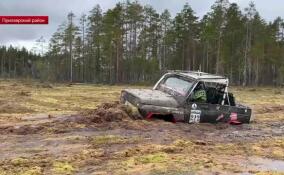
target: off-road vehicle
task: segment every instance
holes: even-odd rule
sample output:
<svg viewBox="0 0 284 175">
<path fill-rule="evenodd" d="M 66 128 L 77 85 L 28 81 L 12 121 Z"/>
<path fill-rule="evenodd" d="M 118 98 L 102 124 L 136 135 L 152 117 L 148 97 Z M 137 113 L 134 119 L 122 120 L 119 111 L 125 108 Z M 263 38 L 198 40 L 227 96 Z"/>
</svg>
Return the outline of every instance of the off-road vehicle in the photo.
<svg viewBox="0 0 284 175">
<path fill-rule="evenodd" d="M 126 89 L 121 92 L 121 102 L 136 108 L 143 117 L 150 118 L 155 116 L 167 118 L 171 118 L 172 121 L 181 121 L 189 123 L 200 123 L 211 122 L 209 123 L 225 122 L 237 124 L 246 123 L 250 123 L 252 111 L 249 107 L 236 103 L 233 94 L 228 92 L 228 86 L 229 82 L 228 78 L 221 76 L 202 72 L 188 71 L 170 71 L 162 76 L 160 80 L 155 85 L 153 89 Z M 193 97 L 197 87 L 202 87 L 206 95 L 206 101 L 201 102 L 199 101 L 195 101 Z"/>
</svg>

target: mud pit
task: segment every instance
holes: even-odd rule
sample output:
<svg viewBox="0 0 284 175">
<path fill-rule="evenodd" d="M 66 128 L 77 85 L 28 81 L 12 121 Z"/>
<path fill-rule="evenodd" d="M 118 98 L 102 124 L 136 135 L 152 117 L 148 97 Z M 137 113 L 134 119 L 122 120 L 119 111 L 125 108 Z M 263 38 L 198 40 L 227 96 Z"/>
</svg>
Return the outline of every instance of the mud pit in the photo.
<svg viewBox="0 0 284 175">
<path fill-rule="evenodd" d="M 13 118 L 2 116 L 0 122 L 0 175 L 13 174 L 189 174 L 193 173 L 202 174 L 272 174 L 283 173 L 284 149 L 284 113 L 282 100 L 269 104 L 260 104 L 251 100 L 256 97 L 261 98 L 268 98 L 255 95 L 248 91 L 240 91 L 239 94 L 246 93 L 245 100 L 255 109 L 256 119 L 252 124 L 235 126 L 224 124 L 205 124 L 191 125 L 183 123 L 172 123 L 154 119 L 148 120 L 142 120 L 138 117 L 133 115 L 128 108 L 115 102 L 102 103 L 95 109 L 85 109 L 73 114 L 23 114 Z M 28 98 L 33 97 L 33 90 L 30 96 L 24 96 Z"/>
<path fill-rule="evenodd" d="M 88 110 L 74 115 L 66 116 L 56 116 L 58 117 L 48 115 L 47 117 L 31 116 L 30 119 L 27 119 L 17 125 L 4 125 L 0 126 L 0 134 L 4 134 L 25 135 L 33 134 L 56 133 L 63 133 L 72 131 L 74 128 L 91 129 L 103 130 L 108 129 L 114 129 L 120 127 L 131 127 L 136 128 L 136 125 L 132 126 L 132 124 L 135 124 L 134 120 L 143 119 L 137 115 L 133 115 L 131 110 L 127 106 L 123 105 L 118 102 L 113 103 L 104 103 L 100 105 L 94 110 Z M 32 123 L 36 120 L 36 124 Z"/>
</svg>

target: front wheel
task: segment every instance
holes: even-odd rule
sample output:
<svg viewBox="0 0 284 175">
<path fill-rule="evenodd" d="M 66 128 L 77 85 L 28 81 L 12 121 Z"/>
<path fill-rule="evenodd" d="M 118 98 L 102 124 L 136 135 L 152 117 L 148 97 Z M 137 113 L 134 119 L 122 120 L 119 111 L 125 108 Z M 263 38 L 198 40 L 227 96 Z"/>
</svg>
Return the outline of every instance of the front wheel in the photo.
<svg viewBox="0 0 284 175">
<path fill-rule="evenodd" d="M 138 108 L 138 111 L 140 115 L 144 118 L 146 118 L 148 113 L 147 111 L 142 109 Z"/>
</svg>

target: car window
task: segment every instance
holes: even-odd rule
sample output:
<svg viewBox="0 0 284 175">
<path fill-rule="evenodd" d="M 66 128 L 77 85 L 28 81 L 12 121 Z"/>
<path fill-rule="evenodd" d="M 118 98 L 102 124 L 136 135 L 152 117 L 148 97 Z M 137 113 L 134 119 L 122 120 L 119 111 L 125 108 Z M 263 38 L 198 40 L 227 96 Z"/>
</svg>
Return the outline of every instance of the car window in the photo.
<svg viewBox="0 0 284 175">
<path fill-rule="evenodd" d="M 170 77 L 165 80 L 165 81 L 162 85 L 165 87 L 170 89 L 178 93 L 183 96 L 186 96 L 190 88 L 192 87 L 193 83 L 192 81 L 181 79 L 183 78 L 175 77 Z"/>
</svg>

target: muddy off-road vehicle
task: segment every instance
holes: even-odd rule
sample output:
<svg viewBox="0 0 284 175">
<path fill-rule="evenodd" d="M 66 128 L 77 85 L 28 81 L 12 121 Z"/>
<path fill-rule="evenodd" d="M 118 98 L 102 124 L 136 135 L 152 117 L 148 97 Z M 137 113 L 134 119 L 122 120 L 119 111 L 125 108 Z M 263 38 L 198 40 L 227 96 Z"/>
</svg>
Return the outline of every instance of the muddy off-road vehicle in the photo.
<svg viewBox="0 0 284 175">
<path fill-rule="evenodd" d="M 228 92 L 228 88 L 229 80 L 225 77 L 202 72 L 184 71 L 169 71 L 157 82 L 153 89 L 126 89 L 121 92 L 121 102 L 134 108 L 145 118 L 159 117 L 176 122 L 177 121 L 181 121 L 189 123 L 210 123 L 225 122 L 233 124 L 249 123 L 251 119 L 252 110 L 248 107 L 240 104 L 236 104 L 233 94 Z M 194 93 L 201 88 L 205 96 L 206 101 L 196 101 L 194 98 Z"/>
</svg>

